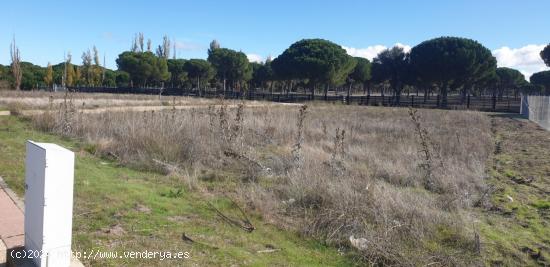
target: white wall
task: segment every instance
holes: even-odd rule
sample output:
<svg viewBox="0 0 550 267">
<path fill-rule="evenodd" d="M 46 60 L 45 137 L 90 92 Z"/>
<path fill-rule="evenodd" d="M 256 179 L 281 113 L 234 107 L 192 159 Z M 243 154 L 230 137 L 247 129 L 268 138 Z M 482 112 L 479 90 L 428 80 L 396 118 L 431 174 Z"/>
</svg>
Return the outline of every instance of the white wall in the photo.
<svg viewBox="0 0 550 267">
<path fill-rule="evenodd" d="M 521 110 L 521 114 L 527 117 L 528 119 L 537 123 L 547 130 L 550 130 L 550 96 L 522 96 Z"/>
</svg>

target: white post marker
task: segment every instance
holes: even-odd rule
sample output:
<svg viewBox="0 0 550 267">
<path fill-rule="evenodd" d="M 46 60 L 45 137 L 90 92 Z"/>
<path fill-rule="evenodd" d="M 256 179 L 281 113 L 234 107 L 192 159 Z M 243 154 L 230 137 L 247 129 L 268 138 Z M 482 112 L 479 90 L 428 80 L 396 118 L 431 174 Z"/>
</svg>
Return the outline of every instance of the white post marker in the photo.
<svg viewBox="0 0 550 267">
<path fill-rule="evenodd" d="M 70 266 L 71 256 L 72 219 L 73 199 L 74 167 L 75 157 L 73 152 L 55 144 L 43 143 L 36 143 L 28 140 L 26 144 L 25 203 L 25 218 L 24 222 L 25 238 L 25 251 L 30 252 L 34 262 L 39 267 L 52 266 L 66 267 Z"/>
</svg>

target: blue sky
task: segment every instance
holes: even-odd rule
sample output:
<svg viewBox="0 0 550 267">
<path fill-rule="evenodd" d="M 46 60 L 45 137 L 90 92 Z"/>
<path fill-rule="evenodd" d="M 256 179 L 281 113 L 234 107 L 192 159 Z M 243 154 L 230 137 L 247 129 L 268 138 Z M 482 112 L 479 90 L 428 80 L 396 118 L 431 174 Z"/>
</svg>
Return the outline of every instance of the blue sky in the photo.
<svg viewBox="0 0 550 267">
<path fill-rule="evenodd" d="M 406 47 L 413 46 L 424 40 L 440 36 L 458 36 L 476 39 L 493 51 L 501 66 L 515 67 L 527 74 L 544 69 L 542 62 L 534 56 L 541 46 L 550 42 L 550 18 L 547 13 L 550 8 L 550 0 L 484 0 L 440 1 L 433 0 L 371 1 L 338 0 L 328 1 L 298 0 L 246 1 L 242 0 L 224 1 L 205 0 L 199 1 L 142 1 L 138 0 L 106 1 L 22 1 L 5 1 L 0 12 L 0 64 L 7 64 L 9 60 L 9 45 L 14 34 L 21 51 L 22 59 L 41 65 L 62 61 L 64 52 L 71 51 L 75 63 L 80 63 L 81 53 L 96 44 L 101 54 L 105 54 L 108 68 L 116 68 L 115 60 L 118 54 L 129 49 L 135 33 L 142 32 L 157 46 L 165 34 L 177 42 L 177 56 L 183 58 L 205 58 L 208 45 L 212 39 L 217 39 L 222 46 L 242 51 L 248 54 L 250 59 L 261 60 L 270 55 L 276 56 L 292 43 L 303 38 L 325 38 L 344 46 L 350 54 L 371 58 L 382 49 L 398 43 Z"/>
</svg>

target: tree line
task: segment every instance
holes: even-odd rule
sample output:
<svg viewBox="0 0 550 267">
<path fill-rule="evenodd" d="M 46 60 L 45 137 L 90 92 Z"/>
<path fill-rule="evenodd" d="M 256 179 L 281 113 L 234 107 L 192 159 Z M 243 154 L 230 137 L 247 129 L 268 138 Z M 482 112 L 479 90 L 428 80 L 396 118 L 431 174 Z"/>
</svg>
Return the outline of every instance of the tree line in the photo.
<svg viewBox="0 0 550 267">
<path fill-rule="evenodd" d="M 329 92 L 339 94 L 370 93 L 392 94 L 397 104 L 402 93 L 414 93 L 428 97 L 434 94 L 441 96 L 443 107 L 446 103 L 449 94 L 461 95 L 464 100 L 469 95 L 517 96 L 520 92 L 541 94 L 550 93 L 550 70 L 533 74 L 528 83 L 518 70 L 503 67 L 497 68 L 497 62 L 490 50 L 475 40 L 456 37 L 439 37 L 422 42 L 408 51 L 396 46 L 382 51 L 372 60 L 348 55 L 341 46 L 330 41 L 321 39 L 304 39 L 293 44 L 275 59 L 269 58 L 263 63 L 250 62 L 243 52 L 221 47 L 217 40 L 211 41 L 206 59 L 176 59 L 175 44 L 165 35 L 161 44 L 153 48 L 150 38 L 145 45 L 144 34 L 138 33 L 135 37 L 129 50 L 121 53 L 116 60 L 118 70 L 110 70 L 101 65 L 99 53 L 95 46 L 82 54 L 80 65 L 73 64 L 70 53 L 64 62 L 44 68 L 20 60 L 20 56 L 14 40 L 11 48 L 12 62 L 11 66 L 0 66 L 0 78 L 16 89 L 32 89 L 40 85 L 51 86 L 55 84 L 70 86 L 149 87 L 193 88 L 199 91 L 214 88 L 225 91 L 269 90 L 283 93 L 300 92 L 313 94 L 320 93 L 327 96 Z M 550 66 L 550 44 L 539 54 L 545 63 Z"/>
<path fill-rule="evenodd" d="M 53 84 L 67 86 L 71 87 L 76 86 L 117 86 L 117 79 L 120 74 L 118 71 L 108 69 L 101 65 L 101 61 L 98 49 L 94 45 L 92 50 L 87 50 L 81 55 L 82 63 L 79 65 L 72 63 L 72 55 L 68 53 L 63 62 L 53 65 L 49 63 L 45 68 L 28 62 L 21 61 L 19 51 L 16 47 L 13 41 L 11 50 L 12 56 L 12 63 L 7 66 L 0 65 L 0 89 L 13 88 L 17 90 L 29 90 L 41 88 L 52 88 Z"/>
</svg>

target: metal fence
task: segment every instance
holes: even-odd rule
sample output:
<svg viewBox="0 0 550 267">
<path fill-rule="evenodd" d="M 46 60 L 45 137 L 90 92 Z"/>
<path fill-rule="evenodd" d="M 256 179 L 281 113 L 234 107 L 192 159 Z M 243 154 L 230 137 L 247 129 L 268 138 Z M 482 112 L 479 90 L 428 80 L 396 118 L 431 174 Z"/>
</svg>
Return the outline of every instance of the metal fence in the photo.
<svg viewBox="0 0 550 267">
<path fill-rule="evenodd" d="M 241 99 L 280 102 L 291 103 L 299 103 L 309 101 L 323 101 L 327 102 L 371 106 L 409 106 L 417 108 L 442 108 L 442 98 L 438 95 L 430 95 L 425 97 L 421 95 L 401 95 L 397 101 L 396 96 L 366 95 L 350 95 L 352 96 L 329 94 L 329 95 L 305 93 L 281 93 L 256 90 L 250 90 L 246 92 L 214 90 L 216 89 L 200 90 L 176 88 L 119 88 L 97 87 L 79 87 L 77 88 L 71 88 L 72 91 L 86 93 L 105 93 L 128 94 L 141 94 L 171 96 L 188 96 L 209 98 Z M 446 109 L 464 109 L 484 111 L 520 113 L 520 98 L 511 96 L 495 97 L 497 96 L 469 96 L 449 95 L 447 99 L 447 104 Z"/>
<path fill-rule="evenodd" d="M 530 120 L 535 122 L 540 125 L 545 129 L 550 130 L 550 96 L 522 96 L 521 101 L 521 114 L 525 116 Z"/>
</svg>

